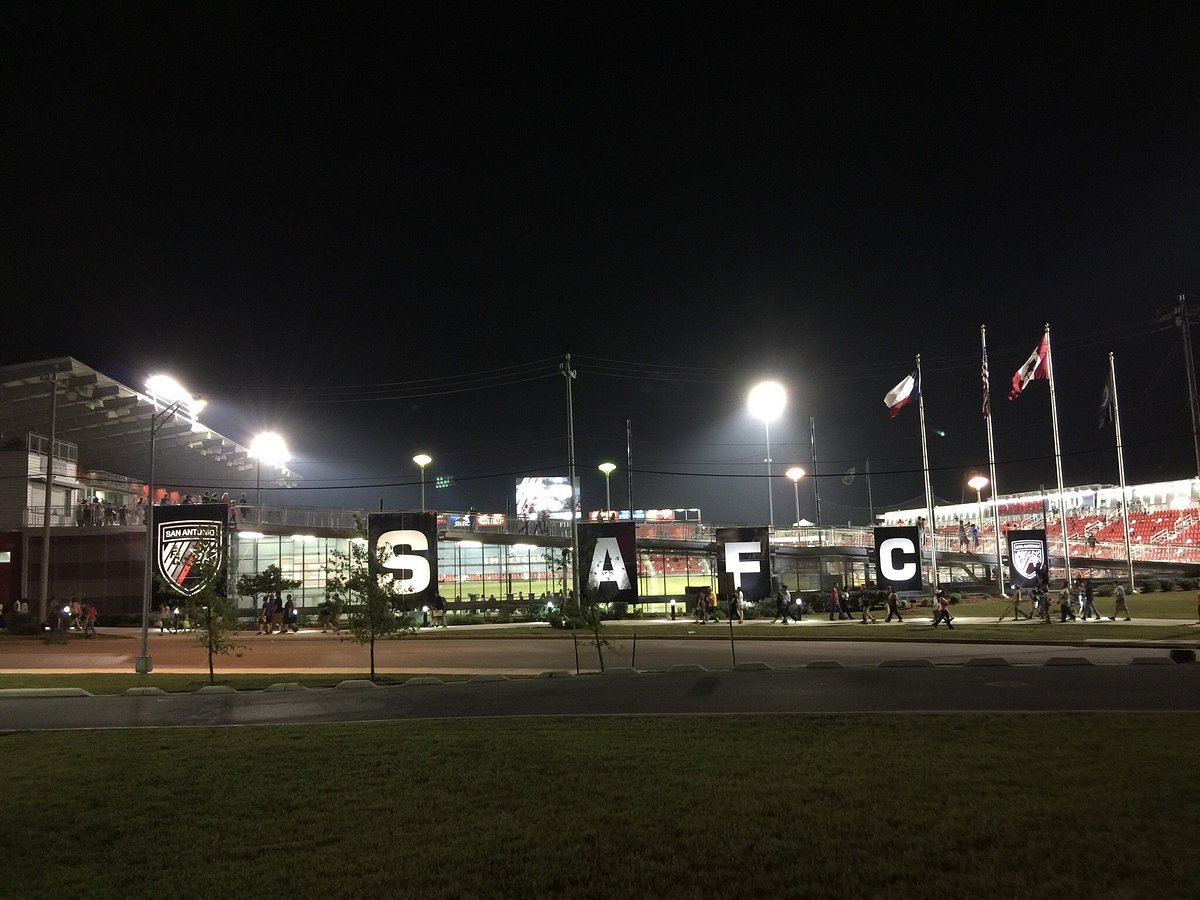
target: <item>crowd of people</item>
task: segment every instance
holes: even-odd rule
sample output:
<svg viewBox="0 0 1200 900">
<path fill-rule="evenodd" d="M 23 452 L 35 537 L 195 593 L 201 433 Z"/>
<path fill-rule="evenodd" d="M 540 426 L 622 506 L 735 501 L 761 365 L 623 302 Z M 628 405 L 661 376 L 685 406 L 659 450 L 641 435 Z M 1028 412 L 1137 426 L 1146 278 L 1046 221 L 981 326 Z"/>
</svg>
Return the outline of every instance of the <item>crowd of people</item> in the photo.
<svg viewBox="0 0 1200 900">
<path fill-rule="evenodd" d="M 141 525 L 146 523 L 146 504 L 144 498 L 138 497 L 132 506 L 109 499 L 101 499 L 97 494 L 81 499 L 74 512 L 75 525 L 82 527 L 93 527 L 123 525 Z M 228 491 L 218 495 L 215 491 L 197 494 L 185 493 L 177 500 L 167 491 L 157 503 L 158 506 L 180 506 L 222 503 L 229 508 L 229 523 L 235 526 L 250 504 L 244 491 L 237 500 L 232 499 Z"/>
</svg>

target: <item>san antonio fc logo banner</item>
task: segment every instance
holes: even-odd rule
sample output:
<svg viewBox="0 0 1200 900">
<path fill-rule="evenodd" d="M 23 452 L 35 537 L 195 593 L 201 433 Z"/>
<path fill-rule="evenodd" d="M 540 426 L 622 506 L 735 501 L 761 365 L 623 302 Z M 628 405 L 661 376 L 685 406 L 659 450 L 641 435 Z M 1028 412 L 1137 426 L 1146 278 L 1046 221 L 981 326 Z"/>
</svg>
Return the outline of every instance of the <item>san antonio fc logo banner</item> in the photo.
<svg viewBox="0 0 1200 900">
<path fill-rule="evenodd" d="M 579 524 L 580 575 L 584 589 L 604 601 L 638 602 L 638 588 L 634 522 L 614 523 Z"/>
<path fill-rule="evenodd" d="M 167 595 L 161 598 L 170 602 L 171 595 L 190 597 L 215 584 L 223 584 L 228 508 L 224 503 L 178 506 L 154 506 L 155 544 L 153 558 L 156 573 Z"/>
<path fill-rule="evenodd" d="M 1037 586 L 1038 578 L 1036 571 L 1039 564 L 1049 567 L 1045 529 L 1009 530 L 1007 537 L 1010 561 L 1010 585 L 1019 588 L 1032 588 Z"/>
</svg>

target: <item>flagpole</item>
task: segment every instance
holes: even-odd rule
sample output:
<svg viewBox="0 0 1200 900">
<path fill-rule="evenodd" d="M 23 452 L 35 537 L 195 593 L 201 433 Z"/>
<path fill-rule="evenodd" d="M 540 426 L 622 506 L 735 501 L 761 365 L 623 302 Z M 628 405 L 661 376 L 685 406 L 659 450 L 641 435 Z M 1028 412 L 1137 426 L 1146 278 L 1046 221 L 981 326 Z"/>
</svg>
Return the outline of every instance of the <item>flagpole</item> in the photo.
<svg viewBox="0 0 1200 900">
<path fill-rule="evenodd" d="M 1128 502 L 1120 421 L 1119 407 L 1116 391 L 1114 354 L 1110 351 L 1108 355 L 1109 363 L 1110 394 L 1112 403 L 1121 497 L 1125 551 L 1129 567 L 1129 587 L 1132 594 L 1135 589 L 1133 561 L 1131 551 L 1131 543 L 1129 525 Z"/>
<path fill-rule="evenodd" d="M 1059 496 L 1059 507 L 1060 525 L 1063 542 L 1063 551 L 1066 583 L 1071 584 L 1071 566 L 1067 530 L 1067 515 L 1059 433 L 1054 376 L 1050 335 L 1050 327 L 1048 323 L 1043 327 L 1047 345 L 1047 369 L 1049 385 L 1057 481 Z"/>
<path fill-rule="evenodd" d="M 981 325 L 982 364 L 985 375 L 985 420 L 988 450 L 989 472 L 991 483 L 991 500 L 996 548 L 996 579 L 1001 598 L 1006 596 L 1004 581 L 1002 536 L 1000 522 L 997 480 L 994 447 L 993 429 L 990 406 L 990 376 L 988 364 L 986 340 L 986 325 Z"/>
<path fill-rule="evenodd" d="M 924 403 L 924 391 L 922 383 L 921 366 L 921 357 L 918 353 L 915 358 L 916 363 L 918 400 L 923 466 L 924 484 L 928 520 L 926 532 L 929 536 L 930 544 L 931 572 L 931 585 L 935 596 L 938 586 L 936 551 L 936 525 L 933 513 L 933 505 L 927 445 Z"/>
<path fill-rule="evenodd" d="M 869 525 L 874 528 L 875 522 L 870 474 L 869 458 L 866 458 L 865 469 L 866 484 L 868 493 L 869 513 Z"/>
<path fill-rule="evenodd" d="M 817 477 L 817 458 L 815 428 L 815 417 L 810 417 L 810 441 L 812 461 L 812 481 L 814 486 L 815 508 L 815 523 L 818 529 L 822 528 L 819 495 L 819 481 Z"/>
</svg>

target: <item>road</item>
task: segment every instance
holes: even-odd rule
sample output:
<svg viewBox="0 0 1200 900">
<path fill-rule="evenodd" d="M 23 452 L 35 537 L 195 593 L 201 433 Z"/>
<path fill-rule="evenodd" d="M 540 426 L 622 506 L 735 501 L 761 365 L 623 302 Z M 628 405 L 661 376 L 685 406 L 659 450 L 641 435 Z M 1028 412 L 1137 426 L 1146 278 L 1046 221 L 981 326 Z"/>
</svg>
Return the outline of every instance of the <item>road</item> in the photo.
<svg viewBox="0 0 1200 900">
<path fill-rule="evenodd" d="M 759 713 L 941 713 L 1146 711 L 1200 711 L 1200 665 L 1143 666 L 997 666 L 858 668 L 589 675 L 573 677 L 427 684 L 218 693 L 64 698 L 0 698 L 0 731 L 65 729 L 302 724 L 436 718 L 566 715 L 713 715 Z"/>
</svg>

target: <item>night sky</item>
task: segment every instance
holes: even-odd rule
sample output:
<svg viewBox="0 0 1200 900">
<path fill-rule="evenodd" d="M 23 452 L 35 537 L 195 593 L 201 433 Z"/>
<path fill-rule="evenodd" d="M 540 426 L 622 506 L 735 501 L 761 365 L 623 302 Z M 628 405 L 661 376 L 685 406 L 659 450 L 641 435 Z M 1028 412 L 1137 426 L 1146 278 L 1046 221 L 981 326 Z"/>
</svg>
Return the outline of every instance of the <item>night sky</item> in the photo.
<svg viewBox="0 0 1200 900">
<path fill-rule="evenodd" d="M 1015 403 L 1005 399 L 1008 381 L 1051 323 L 1067 485 L 1117 481 L 1112 435 L 1095 427 L 1109 350 L 1115 351 L 1130 481 L 1195 476 L 1181 337 L 1168 315 L 1182 292 L 1200 301 L 1200 100 L 1195 64 L 1200 18 L 1196 4 L 1143 5 L 1119 15 L 1102 3 L 1063 12 L 1016 4 L 769 6 L 651 5 L 38 3 L 0 7 L 3 199 L 0 283 L 6 317 L 0 363 L 70 355 L 135 387 L 164 370 L 210 401 L 204 420 L 239 442 L 268 427 L 285 434 L 306 487 L 276 503 L 417 507 L 415 452 L 427 450 L 456 486 L 428 494 L 431 507 L 504 511 L 517 474 L 566 474 L 566 398 L 559 362 L 573 354 L 577 447 L 586 509 L 602 506 L 604 483 L 594 465 L 612 458 L 614 505 L 625 505 L 625 419 L 632 419 L 636 507 L 700 506 L 710 520 L 766 521 L 763 426 L 745 412 L 748 387 L 769 375 L 788 386 L 790 406 L 770 430 L 775 470 L 810 464 L 809 417 L 816 421 L 823 521 L 867 521 L 866 459 L 876 508 L 923 503 L 916 410 L 889 421 L 881 399 L 922 354 L 935 494 L 958 502 L 967 476 L 987 463 L 979 381 L 979 325 L 987 323 L 1000 489 L 1027 490 L 1055 482 L 1047 385 L 1037 382 Z M 792 521 L 792 483 L 775 477 L 776 522 Z M 801 515 L 814 517 L 811 483 L 801 483 Z"/>
</svg>

